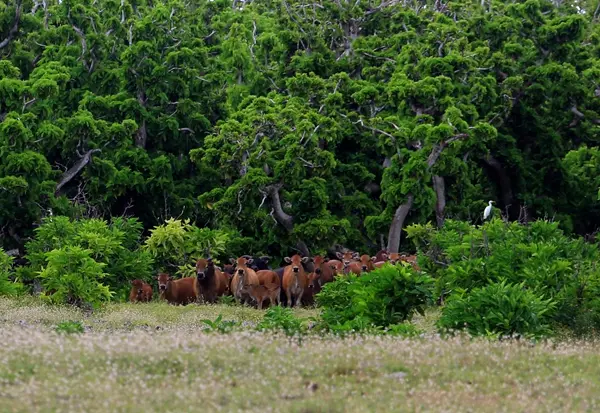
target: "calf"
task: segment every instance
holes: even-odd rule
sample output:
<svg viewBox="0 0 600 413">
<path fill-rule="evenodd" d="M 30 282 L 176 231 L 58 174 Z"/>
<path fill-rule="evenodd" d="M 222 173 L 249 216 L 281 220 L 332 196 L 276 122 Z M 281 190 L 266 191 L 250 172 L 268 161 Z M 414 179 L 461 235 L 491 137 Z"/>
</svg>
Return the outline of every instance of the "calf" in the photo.
<svg viewBox="0 0 600 413">
<path fill-rule="evenodd" d="M 271 306 L 279 305 L 280 285 L 272 283 L 268 283 L 264 285 L 249 285 L 242 287 L 242 291 L 250 296 L 257 304 L 257 309 L 262 309 L 264 301 L 268 298 Z"/>
<path fill-rule="evenodd" d="M 153 290 L 151 286 L 145 282 L 139 279 L 131 280 L 132 287 L 130 293 L 130 302 L 134 303 L 135 302 L 148 302 L 152 300 L 153 294 Z"/>
<path fill-rule="evenodd" d="M 229 288 L 228 285 L 229 285 L 227 276 L 220 271 L 214 264 L 211 258 L 206 259 L 199 259 L 196 264 L 196 275 L 199 292 L 203 297 L 204 301 L 215 304 L 217 297 L 224 295 Z"/>
<path fill-rule="evenodd" d="M 248 259 L 243 256 L 235 260 L 236 266 L 236 270 L 231 282 L 231 290 L 233 295 L 238 301 L 240 303 L 244 302 L 249 303 L 250 297 L 248 293 L 242 291 L 243 287 L 250 285 L 260 285 L 258 277 L 253 269 L 252 269 L 247 266 L 252 264 L 252 258 Z"/>
<path fill-rule="evenodd" d="M 265 285 L 269 283 L 276 284 L 280 286 L 281 282 L 280 278 L 276 272 L 272 270 L 260 270 L 256 272 L 256 273 L 259 280 L 259 284 L 261 285 Z"/>
<path fill-rule="evenodd" d="M 301 257 L 297 253 L 293 256 L 284 258 L 285 262 L 291 264 L 284 268 L 282 283 L 282 287 L 285 292 L 288 306 L 292 308 L 292 298 L 294 298 L 294 305 L 297 306 L 301 304 L 302 296 L 308 284 L 306 274 L 302 264 L 308 262 L 309 258 L 307 257 Z"/>
<path fill-rule="evenodd" d="M 160 297 L 164 299 L 171 304 L 180 305 L 186 305 L 193 302 L 196 302 L 198 298 L 198 292 L 197 277 L 188 277 L 175 280 L 172 277 L 165 273 L 160 273 L 156 278 L 158 282 Z"/>
</svg>

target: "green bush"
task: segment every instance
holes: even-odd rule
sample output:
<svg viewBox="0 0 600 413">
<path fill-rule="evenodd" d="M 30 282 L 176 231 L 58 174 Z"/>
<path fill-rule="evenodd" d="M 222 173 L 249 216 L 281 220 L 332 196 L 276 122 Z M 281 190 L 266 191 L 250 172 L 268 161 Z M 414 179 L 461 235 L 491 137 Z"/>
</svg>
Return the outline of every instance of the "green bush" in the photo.
<svg viewBox="0 0 600 413">
<path fill-rule="evenodd" d="M 195 275 L 195 264 L 198 259 L 206 256 L 207 250 L 214 257 L 224 253 L 229 237 L 227 233 L 217 230 L 213 230 L 206 228 L 199 228 L 190 224 L 188 220 L 179 220 L 171 218 L 165 224 L 157 226 L 150 231 L 150 236 L 145 240 L 144 247 L 152 256 L 161 270 L 184 277 Z"/>
<path fill-rule="evenodd" d="M 456 292 L 469 291 L 506 280 L 510 284 L 521 284 L 536 295 L 552 298 L 556 305 L 554 321 L 572 328 L 581 329 L 576 324 L 583 319 L 580 313 L 585 310 L 587 319 L 600 318 L 600 312 L 595 317 L 592 313 L 600 308 L 590 303 L 600 290 L 600 268 L 596 265 L 600 258 L 598 245 L 585 242 L 582 238 L 570 238 L 563 234 L 557 222 L 537 221 L 528 224 L 508 223 L 495 219 L 477 227 L 459 221 L 447 220 L 442 230 L 436 230 L 430 225 L 414 225 L 407 228 L 408 235 L 423 253 L 421 261 L 424 269 L 436 279 L 435 297 L 444 298 Z"/>
<path fill-rule="evenodd" d="M 45 219 L 42 224 L 35 231 L 35 238 L 26 244 L 27 257 L 31 264 L 31 271 L 21 271 L 25 275 L 38 274 L 48 262 L 48 252 L 68 247 L 78 247 L 90 251 L 90 258 L 98 264 L 102 264 L 103 284 L 116 294 L 112 296 L 118 300 L 122 301 L 127 299 L 130 288 L 129 280 L 139 278 L 151 282 L 153 260 L 150 253 L 141 249 L 141 235 L 144 227 L 137 219 L 116 217 L 109 222 L 99 219 L 87 219 L 73 220 L 63 216 L 53 216 Z"/>
<path fill-rule="evenodd" d="M 23 287 L 21 283 L 11 280 L 11 273 L 13 257 L 6 254 L 3 249 L 0 248 L 0 296 L 4 295 L 11 296 L 15 296 L 21 293 L 23 289 Z"/>
<path fill-rule="evenodd" d="M 260 330 L 283 331 L 288 336 L 302 335 L 305 331 L 305 326 L 302 319 L 295 316 L 290 308 L 278 306 L 272 306 L 267 309 L 261 322 L 257 325 L 257 329 Z"/>
<path fill-rule="evenodd" d="M 417 273 L 411 268 L 400 265 L 395 266 L 387 265 L 359 277 L 352 274 L 337 277 L 334 282 L 326 284 L 316 298 L 317 303 L 322 309 L 322 325 L 328 330 L 340 333 L 352 331 L 365 331 L 378 327 L 388 327 L 409 320 L 415 312 L 424 313 L 424 308 L 431 300 L 431 288 L 433 281 L 428 275 Z"/>
<path fill-rule="evenodd" d="M 442 309 L 442 313 L 437 325 L 443 330 L 466 330 L 473 335 L 482 335 L 500 337 L 517 335 L 527 337 L 541 337 L 551 333 L 550 325 L 556 304 L 552 299 L 545 299 L 526 289 L 524 283 L 518 284 L 512 284 L 502 281 L 466 292 L 453 294 Z"/>
<path fill-rule="evenodd" d="M 54 304 L 70 304 L 80 306 L 87 304 L 97 307 L 104 302 L 110 300 L 112 293 L 108 287 L 99 282 L 107 276 L 103 271 L 107 264 L 96 262 L 91 256 L 93 251 L 89 249 L 84 249 L 78 246 L 66 246 L 46 253 L 47 266 L 38 274 L 46 291 L 40 296 L 44 300 Z"/>
</svg>

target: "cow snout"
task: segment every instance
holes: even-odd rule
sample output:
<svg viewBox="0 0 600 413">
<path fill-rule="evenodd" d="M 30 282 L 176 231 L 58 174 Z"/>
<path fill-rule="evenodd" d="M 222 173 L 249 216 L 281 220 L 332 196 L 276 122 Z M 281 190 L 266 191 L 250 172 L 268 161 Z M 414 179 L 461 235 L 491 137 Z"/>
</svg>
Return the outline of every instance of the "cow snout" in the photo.
<svg viewBox="0 0 600 413">
<path fill-rule="evenodd" d="M 244 272 L 243 269 L 238 269 L 238 271 L 237 271 L 239 275 L 243 275 Z"/>
<path fill-rule="evenodd" d="M 159 290 L 164 291 L 165 291 L 167 287 L 166 284 L 160 284 L 159 286 Z"/>
<path fill-rule="evenodd" d="M 320 274 L 321 273 L 321 269 L 320 268 L 316 268 L 315 271 L 316 274 Z"/>
<path fill-rule="evenodd" d="M 299 268 L 297 267 L 293 267 L 293 271 L 294 273 L 298 273 L 299 272 Z"/>
<path fill-rule="evenodd" d="M 362 271 L 365 272 L 367 271 L 367 266 L 365 265 L 362 266 Z"/>
<path fill-rule="evenodd" d="M 203 280 L 205 277 L 205 272 L 203 271 L 198 271 L 197 274 L 197 278 L 201 280 Z"/>
</svg>

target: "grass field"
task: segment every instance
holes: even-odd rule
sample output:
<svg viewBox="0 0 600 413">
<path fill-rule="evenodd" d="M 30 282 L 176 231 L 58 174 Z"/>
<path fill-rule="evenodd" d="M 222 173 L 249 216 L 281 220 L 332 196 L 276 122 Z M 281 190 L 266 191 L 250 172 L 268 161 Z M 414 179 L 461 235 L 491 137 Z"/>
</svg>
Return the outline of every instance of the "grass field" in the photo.
<svg viewBox="0 0 600 413">
<path fill-rule="evenodd" d="M 407 339 L 371 336 L 342 339 L 311 334 L 300 343 L 282 335 L 254 332 L 253 325 L 261 319 L 263 313 L 253 309 L 225 305 L 176 307 L 160 303 L 144 305 L 116 304 L 89 316 L 70 308 L 47 307 L 32 299 L 21 301 L 0 298 L 0 412 L 208 412 L 212 411 L 303 412 L 400 412 L 408 411 L 549 412 L 597 411 L 600 406 L 600 343 L 588 341 L 548 342 L 536 345 L 514 342 L 493 342 L 461 338 L 442 340 L 432 330 L 435 314 L 416 320 L 420 327 L 431 332 L 419 338 Z M 242 330 L 227 334 L 202 331 L 205 326 L 201 319 L 215 319 L 218 315 L 244 322 Z M 59 334 L 54 331 L 56 324 L 71 320 L 81 321 L 86 328 L 83 334 Z M 317 315 L 316 310 L 297 310 L 297 316 L 306 317 Z"/>
</svg>

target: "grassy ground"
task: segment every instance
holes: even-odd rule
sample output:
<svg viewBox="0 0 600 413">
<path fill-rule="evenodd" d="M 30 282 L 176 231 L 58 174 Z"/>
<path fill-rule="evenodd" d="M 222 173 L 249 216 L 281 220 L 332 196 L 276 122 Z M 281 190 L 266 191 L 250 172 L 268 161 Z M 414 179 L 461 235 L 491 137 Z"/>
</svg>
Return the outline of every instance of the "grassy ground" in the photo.
<svg viewBox="0 0 600 413">
<path fill-rule="evenodd" d="M 474 411 L 481 412 L 596 411 L 600 403 L 600 343 L 575 341 L 532 345 L 524 343 L 460 339 L 442 340 L 432 333 L 421 338 L 361 337 L 343 339 L 311 335 L 300 344 L 283 336 L 254 332 L 251 326 L 261 319 L 263 313 L 253 309 L 230 306 L 191 306 L 178 308 L 158 303 L 143 305 L 119 304 L 88 316 L 68 308 L 47 307 L 33 300 L 19 301 L 0 298 L 0 412 L 183 412 L 238 411 L 335 412 Z M 217 315 L 245 322 L 245 330 L 227 334 L 204 332 L 203 318 L 215 319 Z M 80 320 L 86 328 L 85 333 L 72 335 L 56 334 L 55 325 L 66 320 Z M 430 329 L 436 314 L 417 320 L 421 328 Z M 316 310 L 298 310 L 297 315 L 304 317 L 316 315 Z"/>
</svg>

